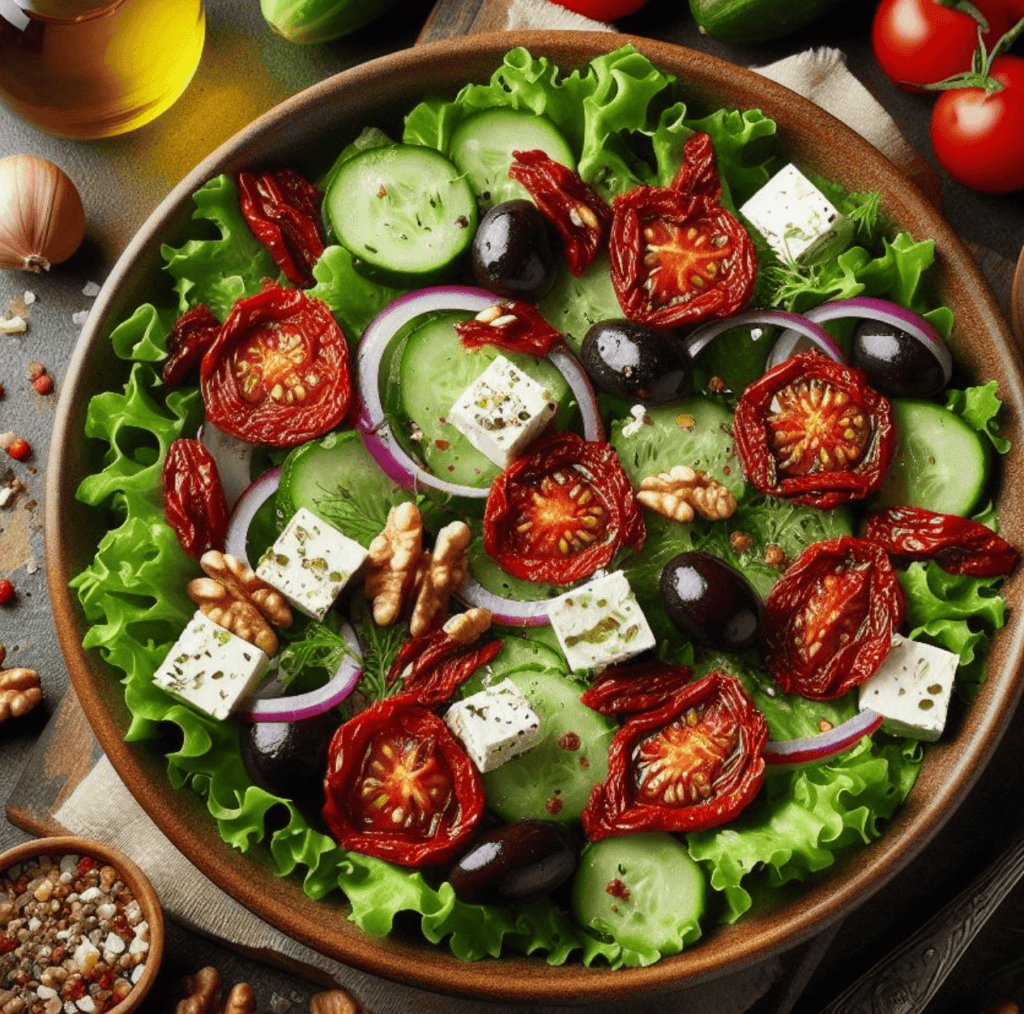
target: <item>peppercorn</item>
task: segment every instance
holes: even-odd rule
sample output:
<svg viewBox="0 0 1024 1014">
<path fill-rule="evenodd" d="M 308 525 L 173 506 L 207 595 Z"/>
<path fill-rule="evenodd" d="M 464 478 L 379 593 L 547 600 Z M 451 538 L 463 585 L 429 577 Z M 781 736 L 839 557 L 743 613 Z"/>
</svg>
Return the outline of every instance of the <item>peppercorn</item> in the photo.
<svg viewBox="0 0 1024 1014">
<path fill-rule="evenodd" d="M 8 578 L 0 579 L 0 605 L 6 605 L 13 601 L 16 596 L 16 591 L 12 583 Z"/>
<path fill-rule="evenodd" d="M 31 453 L 31 448 L 28 442 L 24 438 L 16 437 L 6 448 L 8 455 L 18 461 L 25 461 Z"/>
</svg>

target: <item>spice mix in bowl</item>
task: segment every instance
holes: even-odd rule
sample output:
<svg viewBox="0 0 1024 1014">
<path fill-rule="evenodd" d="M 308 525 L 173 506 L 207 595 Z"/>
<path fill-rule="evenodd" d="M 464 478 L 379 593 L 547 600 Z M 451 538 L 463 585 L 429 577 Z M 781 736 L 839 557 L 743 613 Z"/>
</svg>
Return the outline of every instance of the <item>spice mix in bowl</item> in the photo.
<svg viewBox="0 0 1024 1014">
<path fill-rule="evenodd" d="M 110 846 L 82 837 L 56 837 L 24 842 L 0 856 L 0 1007 L 3 1011 L 78 1012 L 85 1014 L 127 1014 L 137 1008 L 150 989 L 159 969 L 163 946 L 163 918 L 158 896 L 142 870 L 126 856 Z"/>
</svg>

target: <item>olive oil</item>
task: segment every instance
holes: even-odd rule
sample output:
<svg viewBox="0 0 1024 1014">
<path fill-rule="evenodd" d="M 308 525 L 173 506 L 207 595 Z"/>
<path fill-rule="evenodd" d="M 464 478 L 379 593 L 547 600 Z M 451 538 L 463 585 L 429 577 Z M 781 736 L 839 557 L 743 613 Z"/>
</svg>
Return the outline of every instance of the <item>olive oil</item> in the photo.
<svg viewBox="0 0 1024 1014">
<path fill-rule="evenodd" d="M 0 10 L 0 96 L 17 115 L 47 132 L 66 137 L 89 139 L 113 136 L 143 126 L 168 108 L 187 87 L 199 62 L 205 38 L 204 0 L 50 0 L 19 0 L 24 17 L 12 17 Z"/>
</svg>

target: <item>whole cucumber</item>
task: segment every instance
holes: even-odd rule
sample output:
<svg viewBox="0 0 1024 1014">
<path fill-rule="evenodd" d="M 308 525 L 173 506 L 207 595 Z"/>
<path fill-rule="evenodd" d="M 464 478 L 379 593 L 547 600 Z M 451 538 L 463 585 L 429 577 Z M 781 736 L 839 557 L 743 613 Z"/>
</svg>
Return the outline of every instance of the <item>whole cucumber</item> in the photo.
<svg viewBox="0 0 1024 1014">
<path fill-rule="evenodd" d="M 715 39 L 740 44 L 756 44 L 780 38 L 809 24 L 838 4 L 839 0 L 689 0 L 691 12 L 701 32 Z"/>
<path fill-rule="evenodd" d="M 262 16 L 274 31 L 289 41 L 300 44 L 316 44 L 330 41 L 348 34 L 369 23 L 391 6 L 394 0 L 260 0 Z"/>
</svg>

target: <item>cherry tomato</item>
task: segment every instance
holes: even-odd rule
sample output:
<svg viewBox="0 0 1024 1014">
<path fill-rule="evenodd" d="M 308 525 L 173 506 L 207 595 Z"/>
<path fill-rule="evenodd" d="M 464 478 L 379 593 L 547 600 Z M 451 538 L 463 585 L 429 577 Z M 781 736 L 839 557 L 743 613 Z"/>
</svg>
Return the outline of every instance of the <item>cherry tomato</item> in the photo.
<svg viewBox="0 0 1024 1014">
<path fill-rule="evenodd" d="M 762 752 L 768 736 L 767 723 L 735 677 L 716 670 L 700 680 L 682 687 L 659 708 L 630 716 L 616 734 L 609 749 L 609 774 L 605 782 L 595 786 L 580 819 L 592 842 L 611 835 L 647 831 L 683 832 L 714 827 L 735 818 L 755 797 L 764 780 L 765 764 Z"/>
<path fill-rule="evenodd" d="M 161 374 L 165 385 L 169 387 L 179 387 L 193 368 L 199 365 L 205 352 L 213 342 L 220 328 L 220 322 L 205 304 L 198 304 L 180 316 L 172 326 L 167 338 L 168 357 L 161 363 Z"/>
<path fill-rule="evenodd" d="M 407 639 L 403 644 L 387 674 L 386 683 L 391 686 L 400 676 L 403 680 L 402 694 L 424 707 L 434 707 L 449 699 L 457 688 L 479 668 L 489 663 L 501 648 L 501 639 L 494 639 L 482 645 L 468 645 L 448 633 L 442 628 L 420 636 Z"/>
<path fill-rule="evenodd" d="M 637 12 L 646 4 L 648 0 L 554 0 L 558 5 L 567 9 L 598 21 L 611 21 Z"/>
<path fill-rule="evenodd" d="M 578 276 L 583 274 L 606 243 L 612 220 L 612 210 L 599 193 L 572 170 L 550 158 L 544 151 L 513 151 L 515 160 L 509 170 L 510 177 L 522 183 L 543 215 L 553 224 L 561 236 L 566 260 L 572 274 Z"/>
<path fill-rule="evenodd" d="M 1000 536 L 981 523 L 956 515 L 944 514 L 913 506 L 897 506 L 879 511 L 869 516 L 865 529 L 865 538 L 878 542 L 900 563 L 916 560 L 931 560 L 950 573 L 987 577 L 1009 574 L 1020 561 L 1020 553 Z"/>
<path fill-rule="evenodd" d="M 519 352 L 541 357 L 547 355 L 556 344 L 564 341 L 564 336 L 546 320 L 535 306 L 523 300 L 509 299 L 455 325 L 455 329 L 465 347 L 471 349 L 486 345 L 493 345 L 515 352 Z"/>
<path fill-rule="evenodd" d="M 484 513 L 484 549 L 512 576 L 539 582 L 568 583 L 587 576 L 607 564 L 622 546 L 642 547 L 646 529 L 630 483 L 614 451 L 606 442 L 588 441 L 568 430 L 539 440 L 528 455 L 517 460 L 496 478 L 489 492 Z"/>
<path fill-rule="evenodd" d="M 630 664 L 606 667 L 579 698 L 585 705 L 603 715 L 622 715 L 652 710 L 661 706 L 692 678 L 692 670 L 687 666 L 654 659 Z"/>
<path fill-rule="evenodd" d="M 201 365 L 201 388 L 207 416 L 221 430 L 253 444 L 276 447 L 292 447 L 329 431 L 342 422 L 349 408 L 352 392 L 347 341 L 326 304 L 305 294 L 301 289 L 286 289 L 268 280 L 259 294 L 236 301 L 212 345 L 205 352 Z"/>
<path fill-rule="evenodd" d="M 210 549 L 223 550 L 230 516 L 215 459 L 199 439 L 179 438 L 170 445 L 161 472 L 164 497 L 164 512 L 166 521 L 174 531 L 186 553 L 197 558 Z"/>
<path fill-rule="evenodd" d="M 720 190 L 707 134 L 692 135 L 684 147 L 684 162 L 672 187 L 637 187 L 615 197 L 609 247 L 611 278 L 620 305 L 627 319 L 664 328 L 692 326 L 706 319 L 728 316 L 743 308 L 754 293 L 757 265 L 756 250 L 743 225 L 717 202 Z M 698 163 L 695 170 L 686 165 L 692 158 Z"/>
<path fill-rule="evenodd" d="M 935 0 L 882 0 L 876 10 L 872 25 L 872 44 L 875 57 L 882 71 L 901 88 L 913 91 L 925 91 L 919 85 L 938 82 L 971 69 L 973 55 L 978 44 L 978 22 L 968 13 Z M 988 23 L 989 29 L 982 35 L 989 51 L 1015 20 L 1004 0 L 974 0 L 975 5 Z"/>
<path fill-rule="evenodd" d="M 775 583 L 766 600 L 763 616 L 765 666 L 784 692 L 818 700 L 836 699 L 871 676 L 891 648 L 892 637 L 904 620 L 905 608 L 902 588 L 883 545 L 848 535 L 810 545 Z"/>
<path fill-rule="evenodd" d="M 978 191 L 998 193 L 1024 189 L 1024 58 L 1005 54 L 992 61 L 990 76 L 1003 85 L 1002 90 L 989 94 L 979 87 L 959 88 L 941 92 L 933 108 L 930 127 L 933 150 L 942 167 L 959 182 Z"/>
<path fill-rule="evenodd" d="M 404 866 L 417 867 L 442 864 L 455 859 L 470 842 L 484 810 L 484 790 L 475 765 L 440 717 L 401 696 L 378 701 L 342 725 L 331 740 L 325 787 L 324 819 L 338 843 L 346 848 Z"/>
<path fill-rule="evenodd" d="M 276 264 L 293 284 L 308 288 L 314 284 L 312 269 L 324 250 L 320 215 L 321 196 L 316 187 L 291 169 L 257 174 L 243 171 L 238 176 L 240 210 L 257 239 L 262 243 Z"/>
<path fill-rule="evenodd" d="M 826 510 L 877 491 L 884 481 L 894 448 L 895 430 L 890 402 L 867 385 L 863 372 L 811 351 L 791 356 L 748 386 L 740 397 L 734 419 L 736 446 L 747 480 L 760 491 Z"/>
</svg>

